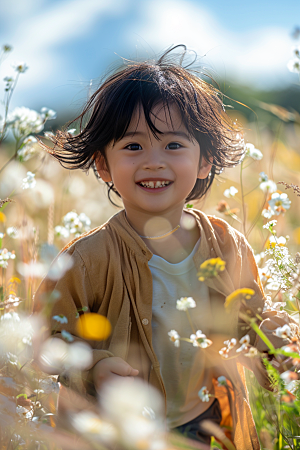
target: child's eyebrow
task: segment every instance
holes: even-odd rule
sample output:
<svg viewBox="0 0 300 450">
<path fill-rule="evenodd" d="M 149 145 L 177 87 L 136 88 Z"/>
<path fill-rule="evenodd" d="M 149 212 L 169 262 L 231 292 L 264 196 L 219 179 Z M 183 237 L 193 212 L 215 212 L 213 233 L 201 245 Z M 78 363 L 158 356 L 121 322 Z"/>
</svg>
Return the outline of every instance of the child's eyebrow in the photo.
<svg viewBox="0 0 300 450">
<path fill-rule="evenodd" d="M 170 131 L 166 132 L 161 132 L 160 134 L 164 136 L 169 136 L 167 135 L 173 136 L 177 136 L 185 138 L 188 140 L 191 140 L 190 136 L 185 132 L 183 131 Z M 134 131 L 132 132 L 126 132 L 123 137 L 123 138 L 137 136 L 137 137 L 142 136 L 144 136 L 149 133 Z"/>
</svg>

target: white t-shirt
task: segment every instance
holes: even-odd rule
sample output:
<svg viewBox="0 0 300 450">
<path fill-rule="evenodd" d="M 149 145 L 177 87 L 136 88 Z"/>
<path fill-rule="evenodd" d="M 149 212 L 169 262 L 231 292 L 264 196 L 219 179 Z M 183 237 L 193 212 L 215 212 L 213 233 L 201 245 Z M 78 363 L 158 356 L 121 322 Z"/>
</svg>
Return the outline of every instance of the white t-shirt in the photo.
<svg viewBox="0 0 300 450">
<path fill-rule="evenodd" d="M 174 428 L 190 421 L 206 410 L 214 400 L 212 396 L 209 402 L 203 404 L 198 395 L 198 391 L 205 385 L 213 394 L 212 373 L 211 369 L 205 369 L 205 352 L 209 351 L 209 348 L 205 349 L 194 347 L 191 343 L 180 341 L 180 347 L 175 347 L 174 343 L 169 340 L 168 332 L 173 329 L 177 331 L 181 337 L 189 338 L 193 332 L 186 313 L 176 309 L 176 301 L 182 297 L 193 297 L 196 302 L 196 308 L 188 309 L 196 331 L 201 330 L 209 338 L 211 314 L 209 295 L 207 286 L 198 280 L 197 273 L 193 258 L 199 245 L 200 239 L 190 255 L 180 263 L 172 264 L 154 254 L 148 264 L 153 278 L 152 329 L 152 339 L 153 347 L 161 367 L 161 374 L 166 388 L 167 404 L 167 421 L 170 428 Z"/>
</svg>

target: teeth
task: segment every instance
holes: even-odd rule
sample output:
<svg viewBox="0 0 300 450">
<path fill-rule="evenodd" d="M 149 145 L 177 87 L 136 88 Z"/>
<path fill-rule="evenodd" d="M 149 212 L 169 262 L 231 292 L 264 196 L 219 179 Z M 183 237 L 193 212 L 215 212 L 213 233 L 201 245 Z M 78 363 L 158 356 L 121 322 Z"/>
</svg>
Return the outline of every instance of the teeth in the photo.
<svg viewBox="0 0 300 450">
<path fill-rule="evenodd" d="M 166 186 L 170 184 L 170 182 L 168 181 L 154 181 L 156 182 L 150 181 L 143 181 L 145 182 L 140 182 L 141 185 L 148 188 L 158 188 Z"/>
</svg>

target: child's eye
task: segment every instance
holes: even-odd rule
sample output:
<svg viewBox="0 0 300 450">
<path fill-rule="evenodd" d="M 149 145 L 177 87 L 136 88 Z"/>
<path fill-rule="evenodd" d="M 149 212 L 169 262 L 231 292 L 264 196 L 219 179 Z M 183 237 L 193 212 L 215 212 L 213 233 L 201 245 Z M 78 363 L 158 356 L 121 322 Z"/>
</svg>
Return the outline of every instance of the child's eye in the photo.
<svg viewBox="0 0 300 450">
<path fill-rule="evenodd" d="M 180 149 L 178 148 L 182 147 L 181 144 L 175 142 L 171 142 L 173 143 L 168 144 L 166 148 L 169 149 L 173 150 L 176 149 Z"/>
<path fill-rule="evenodd" d="M 130 144 L 125 147 L 127 149 L 135 151 L 138 150 L 142 150 L 142 148 L 140 144 L 134 143 L 132 144 Z"/>
</svg>

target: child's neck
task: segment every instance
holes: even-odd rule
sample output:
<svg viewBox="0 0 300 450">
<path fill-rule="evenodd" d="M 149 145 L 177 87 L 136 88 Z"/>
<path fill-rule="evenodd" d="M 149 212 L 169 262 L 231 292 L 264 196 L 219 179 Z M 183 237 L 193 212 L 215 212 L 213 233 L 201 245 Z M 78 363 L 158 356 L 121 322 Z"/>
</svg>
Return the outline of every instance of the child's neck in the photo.
<svg viewBox="0 0 300 450">
<path fill-rule="evenodd" d="M 171 213 L 165 212 L 159 215 L 141 214 L 136 215 L 131 212 L 126 210 L 127 219 L 146 244 L 153 254 L 155 254 L 174 264 L 178 263 L 185 259 L 192 251 L 200 236 L 200 231 L 195 218 L 190 214 L 181 209 Z M 169 235 L 155 239 L 151 239 L 151 237 L 156 237 L 165 235 Z M 174 229 L 177 231 L 167 234 Z M 177 225 L 181 226 L 177 229 Z"/>
</svg>

